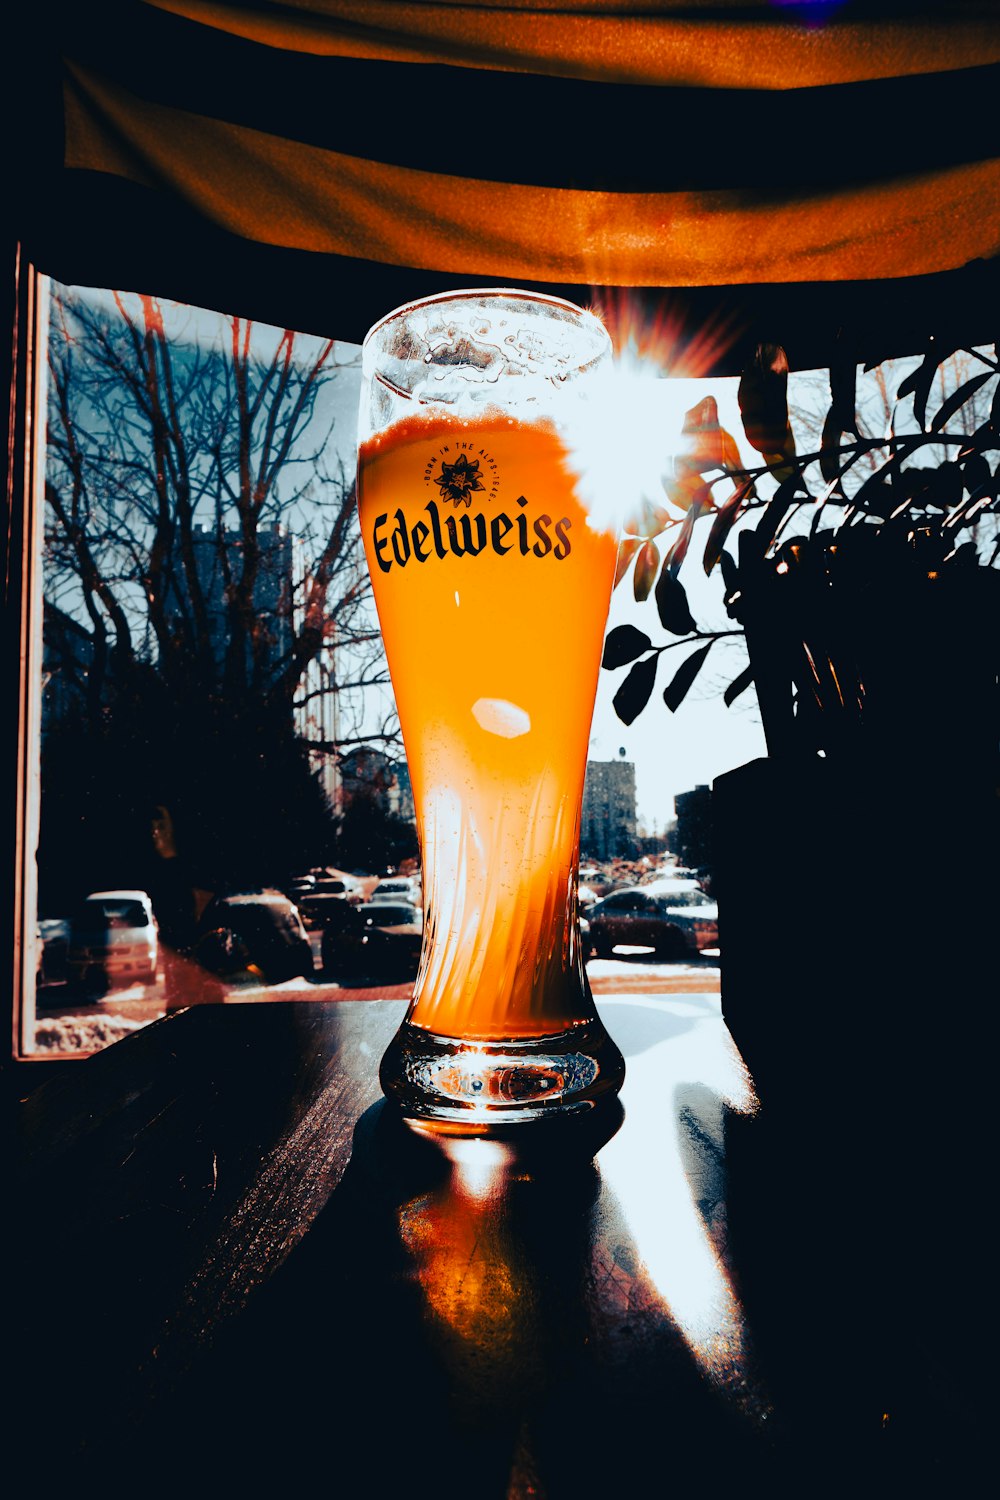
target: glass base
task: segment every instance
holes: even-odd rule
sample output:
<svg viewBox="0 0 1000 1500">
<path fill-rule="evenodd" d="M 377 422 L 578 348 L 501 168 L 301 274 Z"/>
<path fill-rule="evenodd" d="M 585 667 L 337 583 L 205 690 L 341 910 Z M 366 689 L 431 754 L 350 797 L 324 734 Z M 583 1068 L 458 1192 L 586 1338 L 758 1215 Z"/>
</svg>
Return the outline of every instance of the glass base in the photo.
<svg viewBox="0 0 1000 1500">
<path fill-rule="evenodd" d="M 625 1061 L 598 1018 L 559 1034 L 535 1038 L 497 1041 L 472 1041 L 438 1035 L 404 1022 L 383 1057 L 379 1078 L 386 1097 L 398 1104 L 404 1115 L 452 1133 L 494 1135 L 514 1127 L 591 1112 L 598 1101 L 618 1092 L 625 1076 Z"/>
</svg>

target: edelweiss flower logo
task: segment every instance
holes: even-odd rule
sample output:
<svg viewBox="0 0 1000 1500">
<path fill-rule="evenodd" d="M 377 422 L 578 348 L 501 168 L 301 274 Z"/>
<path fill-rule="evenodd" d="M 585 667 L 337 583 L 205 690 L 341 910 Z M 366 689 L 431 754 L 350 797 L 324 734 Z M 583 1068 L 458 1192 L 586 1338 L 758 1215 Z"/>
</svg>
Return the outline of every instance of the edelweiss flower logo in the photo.
<svg viewBox="0 0 1000 1500">
<path fill-rule="evenodd" d="M 471 496 L 473 492 L 482 491 L 485 487 L 481 481 L 479 460 L 469 461 L 466 455 L 462 454 L 454 463 L 443 462 L 440 473 L 433 482 L 440 487 L 443 497 L 451 500 L 456 508 L 463 503 L 467 507 L 471 507 Z"/>
</svg>

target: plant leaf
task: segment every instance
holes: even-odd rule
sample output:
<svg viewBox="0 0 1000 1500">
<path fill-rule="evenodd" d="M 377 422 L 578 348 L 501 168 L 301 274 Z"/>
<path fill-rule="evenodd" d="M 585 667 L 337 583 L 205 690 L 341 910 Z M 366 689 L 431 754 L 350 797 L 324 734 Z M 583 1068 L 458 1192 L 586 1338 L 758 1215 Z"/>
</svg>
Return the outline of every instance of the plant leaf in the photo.
<svg viewBox="0 0 1000 1500">
<path fill-rule="evenodd" d="M 801 489 L 807 497 L 809 491 L 798 474 L 794 473 L 782 482 L 765 508 L 761 517 L 754 528 L 761 540 L 762 546 L 766 549 L 772 542 L 794 501 L 796 494 Z"/>
<path fill-rule="evenodd" d="M 681 582 L 672 575 L 665 567 L 661 572 L 654 591 L 654 596 L 660 620 L 664 628 L 672 634 L 683 635 L 698 629 L 691 614 L 686 592 Z"/>
<path fill-rule="evenodd" d="M 717 401 L 714 396 L 708 395 L 685 413 L 682 425 L 682 435 L 689 436 L 704 432 L 717 432 L 719 428 L 719 418 Z"/>
<path fill-rule="evenodd" d="M 664 481 L 665 490 L 670 501 L 677 508 L 686 512 L 694 506 L 700 506 L 704 497 L 711 497 L 711 486 L 703 480 L 697 471 L 683 471 L 682 461 L 678 460 L 675 465 L 675 475 Z"/>
<path fill-rule="evenodd" d="M 888 487 L 889 477 L 901 467 L 902 459 L 899 454 L 894 454 L 880 464 L 863 482 L 850 499 L 850 505 L 856 511 L 862 511 L 884 518 L 885 514 L 897 501 Z M 881 499 L 884 503 L 871 511 L 872 503 Z"/>
<path fill-rule="evenodd" d="M 689 654 L 681 664 L 663 693 L 664 701 L 671 712 L 675 712 L 691 687 L 714 642 L 710 642 Z"/>
<path fill-rule="evenodd" d="M 665 556 L 664 565 L 676 579 L 688 552 L 695 523 L 711 504 L 711 495 L 709 486 L 704 486 L 702 495 L 697 498 L 687 512 L 682 522 L 675 540 Z"/>
<path fill-rule="evenodd" d="M 939 356 L 936 350 L 930 349 L 925 355 L 919 366 L 904 379 L 897 390 L 897 402 L 912 394 L 914 398 L 913 409 L 914 417 L 921 430 L 926 430 L 926 405 L 934 375 L 939 363 Z"/>
<path fill-rule="evenodd" d="M 633 661 L 652 646 L 652 642 L 648 636 L 630 624 L 623 624 L 612 629 L 606 637 L 601 664 L 602 668 L 613 669 Z"/>
<path fill-rule="evenodd" d="M 703 561 L 705 574 L 710 574 L 715 564 L 721 557 L 725 541 L 734 523 L 742 513 L 744 502 L 756 493 L 753 479 L 745 479 L 717 509 L 706 543 Z"/>
<path fill-rule="evenodd" d="M 757 345 L 753 358 L 741 375 L 738 390 L 738 400 L 744 432 L 752 446 L 763 454 L 794 455 L 794 441 L 791 436 L 787 405 L 788 360 L 784 350 L 780 345 L 762 343 Z"/>
<path fill-rule="evenodd" d="M 730 473 L 743 470 L 743 462 L 736 441 L 726 429 L 720 427 L 721 453 L 723 467 Z"/>
<path fill-rule="evenodd" d="M 824 421 L 821 438 L 820 467 L 824 480 L 831 482 L 838 478 L 841 471 L 839 461 L 839 439 L 842 431 L 836 410 L 832 405 Z"/>
<path fill-rule="evenodd" d="M 726 688 L 723 695 L 726 706 L 730 706 L 738 696 L 750 686 L 754 679 L 753 666 L 748 664 Z"/>
<path fill-rule="evenodd" d="M 963 464 L 963 486 L 971 498 L 975 498 L 989 486 L 993 478 L 989 463 L 982 453 L 977 452 L 970 455 Z"/>
<path fill-rule="evenodd" d="M 950 394 L 937 411 L 930 424 L 930 431 L 940 431 L 954 414 L 966 403 L 985 382 L 993 378 L 993 371 L 987 371 L 975 375 Z"/>
<path fill-rule="evenodd" d="M 617 588 L 626 574 L 636 552 L 642 545 L 641 538 L 625 536 L 620 541 L 613 588 Z"/>
<path fill-rule="evenodd" d="M 675 463 L 675 474 L 682 489 L 685 485 L 685 476 L 716 468 L 728 471 L 741 471 L 743 467 L 737 444 L 731 434 L 720 426 L 717 402 L 713 396 L 707 396 L 685 414 L 682 426 L 683 449 Z"/>
<path fill-rule="evenodd" d="M 627 725 L 631 724 L 646 705 L 653 690 L 659 656 L 654 654 L 636 663 L 627 675 L 612 700 L 612 704 L 618 718 Z"/>
<path fill-rule="evenodd" d="M 856 409 L 856 394 L 857 364 L 853 354 L 842 349 L 830 363 L 831 414 L 835 412 L 840 433 L 848 432 L 859 437 Z"/>
<path fill-rule="evenodd" d="M 727 593 L 731 592 L 739 585 L 739 568 L 735 559 L 727 551 L 721 550 L 718 559 Z"/>
<path fill-rule="evenodd" d="M 626 517 L 623 528 L 626 534 L 644 540 L 650 539 L 664 530 L 673 519 L 663 507 L 655 504 L 647 497 L 643 496 L 631 513 Z"/>
<path fill-rule="evenodd" d="M 648 540 L 643 545 L 636 558 L 633 576 L 633 591 L 636 602 L 642 602 L 647 598 L 656 578 L 660 562 L 660 555 L 654 540 Z"/>
</svg>

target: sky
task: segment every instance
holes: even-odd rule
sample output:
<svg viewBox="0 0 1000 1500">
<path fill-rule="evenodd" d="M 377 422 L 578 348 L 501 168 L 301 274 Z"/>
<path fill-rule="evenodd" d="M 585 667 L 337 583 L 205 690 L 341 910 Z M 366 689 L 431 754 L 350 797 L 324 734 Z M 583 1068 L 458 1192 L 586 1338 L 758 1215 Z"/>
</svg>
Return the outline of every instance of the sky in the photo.
<svg viewBox="0 0 1000 1500">
<path fill-rule="evenodd" d="M 678 710 L 672 713 L 663 702 L 662 692 L 688 650 L 682 645 L 661 658 L 654 692 L 641 714 L 627 727 L 617 716 L 611 702 L 629 668 L 600 671 L 590 745 L 591 759 L 615 759 L 623 748 L 636 770 L 637 812 L 641 828 L 648 833 L 662 832 L 674 815 L 674 795 L 713 781 L 714 777 L 767 753 L 752 685 L 727 708 L 722 695 L 728 683 L 746 666 L 747 656 L 741 640 L 718 642 Z M 736 438 L 748 465 L 760 461 L 743 439 L 736 394 L 738 379 L 660 379 L 647 382 L 650 414 L 662 409 L 662 434 L 678 438 L 683 413 L 710 393 L 718 402 L 721 425 Z M 726 616 L 718 571 L 706 578 L 701 560 L 711 519 L 697 525 L 690 549 L 680 574 L 695 619 L 701 628 L 733 628 L 734 622 Z M 645 632 L 656 646 L 672 638 L 661 628 L 652 596 L 637 604 L 629 571 L 612 596 L 607 629 L 626 622 Z"/>
</svg>

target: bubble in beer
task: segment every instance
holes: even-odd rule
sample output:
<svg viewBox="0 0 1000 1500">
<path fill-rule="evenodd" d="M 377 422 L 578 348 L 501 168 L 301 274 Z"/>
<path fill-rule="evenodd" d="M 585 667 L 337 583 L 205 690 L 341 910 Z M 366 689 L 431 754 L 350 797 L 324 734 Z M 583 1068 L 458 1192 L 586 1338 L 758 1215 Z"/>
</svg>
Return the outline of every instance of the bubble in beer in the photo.
<svg viewBox="0 0 1000 1500">
<path fill-rule="evenodd" d="M 472 705 L 472 713 L 476 721 L 483 730 L 503 738 L 511 739 L 519 737 L 530 732 L 531 726 L 530 716 L 525 710 L 506 700 L 480 698 Z"/>
</svg>

